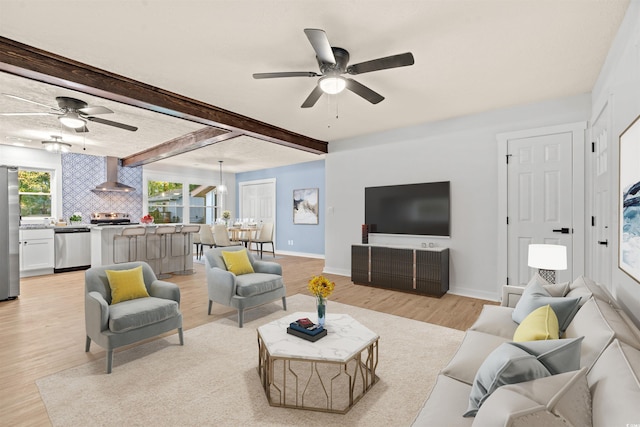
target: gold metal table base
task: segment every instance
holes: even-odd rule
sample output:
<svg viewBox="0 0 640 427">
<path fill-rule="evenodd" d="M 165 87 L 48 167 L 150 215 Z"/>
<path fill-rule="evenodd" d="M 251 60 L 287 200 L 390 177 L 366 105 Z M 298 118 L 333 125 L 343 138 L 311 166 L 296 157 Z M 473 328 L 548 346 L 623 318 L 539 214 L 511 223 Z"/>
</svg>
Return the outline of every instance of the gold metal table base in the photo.
<svg viewBox="0 0 640 427">
<path fill-rule="evenodd" d="M 259 351 L 258 372 L 268 401 L 271 406 L 293 408 L 345 414 L 361 399 L 378 380 L 375 373 L 378 362 L 378 340 L 359 351 L 344 363 L 291 357 L 274 357 L 270 355 L 258 333 L 258 345 Z"/>
</svg>

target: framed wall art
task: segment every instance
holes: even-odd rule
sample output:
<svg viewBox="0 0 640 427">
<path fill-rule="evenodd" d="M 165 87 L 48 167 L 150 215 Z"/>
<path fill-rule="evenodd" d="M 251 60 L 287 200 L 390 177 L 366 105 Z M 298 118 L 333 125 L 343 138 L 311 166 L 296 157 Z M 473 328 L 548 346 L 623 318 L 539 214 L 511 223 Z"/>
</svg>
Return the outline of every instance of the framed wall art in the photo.
<svg viewBox="0 0 640 427">
<path fill-rule="evenodd" d="M 293 190 L 293 220 L 294 224 L 319 224 L 319 205 L 318 188 L 312 188 L 310 189 L 299 189 Z"/>
<path fill-rule="evenodd" d="M 619 167 L 619 210 L 620 214 L 619 223 L 619 268 L 640 283 L 640 118 L 638 116 L 620 136 Z"/>
</svg>

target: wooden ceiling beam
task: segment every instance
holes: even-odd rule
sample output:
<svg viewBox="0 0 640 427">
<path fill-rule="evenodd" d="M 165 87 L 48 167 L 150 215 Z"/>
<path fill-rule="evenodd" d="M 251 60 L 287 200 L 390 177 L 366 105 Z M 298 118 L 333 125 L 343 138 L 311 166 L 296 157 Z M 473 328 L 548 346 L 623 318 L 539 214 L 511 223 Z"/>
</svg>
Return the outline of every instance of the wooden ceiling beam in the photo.
<svg viewBox="0 0 640 427">
<path fill-rule="evenodd" d="M 317 154 L 324 154 L 328 152 L 328 143 L 302 135 L 244 116 L 162 89 L 45 51 L 0 36 L 0 70 L 16 75 L 134 106 L 215 127 L 228 130 L 271 142 Z"/>
<path fill-rule="evenodd" d="M 149 149 L 145 150 L 139 152 L 121 159 L 123 166 L 132 167 L 139 166 L 181 154 L 234 138 L 243 135 L 239 132 L 235 132 L 209 127 L 201 129 L 165 142 Z"/>
</svg>

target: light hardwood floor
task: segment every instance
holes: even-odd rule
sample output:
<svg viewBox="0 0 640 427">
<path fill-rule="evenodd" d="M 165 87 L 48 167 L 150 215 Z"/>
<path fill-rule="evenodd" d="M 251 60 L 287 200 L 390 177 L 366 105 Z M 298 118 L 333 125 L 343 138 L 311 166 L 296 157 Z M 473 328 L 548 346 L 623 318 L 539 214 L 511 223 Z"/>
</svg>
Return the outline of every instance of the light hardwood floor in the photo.
<svg viewBox="0 0 640 427">
<path fill-rule="evenodd" d="M 39 378 L 98 359 L 104 360 L 105 354 L 103 349 L 93 343 L 90 353 L 84 353 L 85 334 L 84 327 L 84 271 L 21 279 L 21 297 L 12 301 L 0 302 L 0 425 L 15 426 L 47 426 L 50 422 L 35 382 Z M 467 329 L 477 318 L 484 304 L 494 304 L 491 302 L 447 294 L 440 299 L 351 284 L 350 277 L 325 275 L 336 283 L 336 288 L 330 300 L 461 330 Z M 181 309 L 183 313 L 183 325 L 186 330 L 226 317 L 235 316 L 235 310 L 217 304 L 213 305 L 212 315 L 207 315 L 208 299 L 203 265 L 195 264 L 195 275 L 175 276 L 168 280 L 179 285 L 181 292 Z M 276 261 L 282 265 L 288 297 L 298 293 L 308 294 L 307 281 L 314 275 L 321 275 L 325 260 L 278 255 Z M 265 261 L 271 257 L 265 254 Z"/>
</svg>

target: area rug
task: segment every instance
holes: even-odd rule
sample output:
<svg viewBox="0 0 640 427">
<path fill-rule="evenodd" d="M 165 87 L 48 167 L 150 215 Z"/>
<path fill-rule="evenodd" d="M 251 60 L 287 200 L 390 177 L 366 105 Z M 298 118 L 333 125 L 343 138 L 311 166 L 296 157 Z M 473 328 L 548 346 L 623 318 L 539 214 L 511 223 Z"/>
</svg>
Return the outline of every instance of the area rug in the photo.
<svg viewBox="0 0 640 427">
<path fill-rule="evenodd" d="M 268 304 L 246 312 L 244 329 L 238 328 L 235 315 L 186 331 L 184 335 L 185 345 L 180 347 L 177 334 L 114 353 L 113 374 L 104 374 L 105 362 L 101 359 L 42 378 L 36 382 L 53 426 L 138 426 L 326 426 L 330 425 L 361 426 L 410 426 L 432 388 L 438 372 L 449 360 L 462 340 L 463 332 L 456 330 L 329 301 L 327 322 L 333 313 L 346 313 L 379 335 L 379 362 L 377 372 L 380 381 L 345 415 L 295 409 L 272 407 L 267 402 L 257 371 L 257 327 L 286 315 L 279 303 Z M 311 318 L 316 299 L 306 295 L 295 295 L 287 299 L 288 313 L 307 312 Z"/>
</svg>

